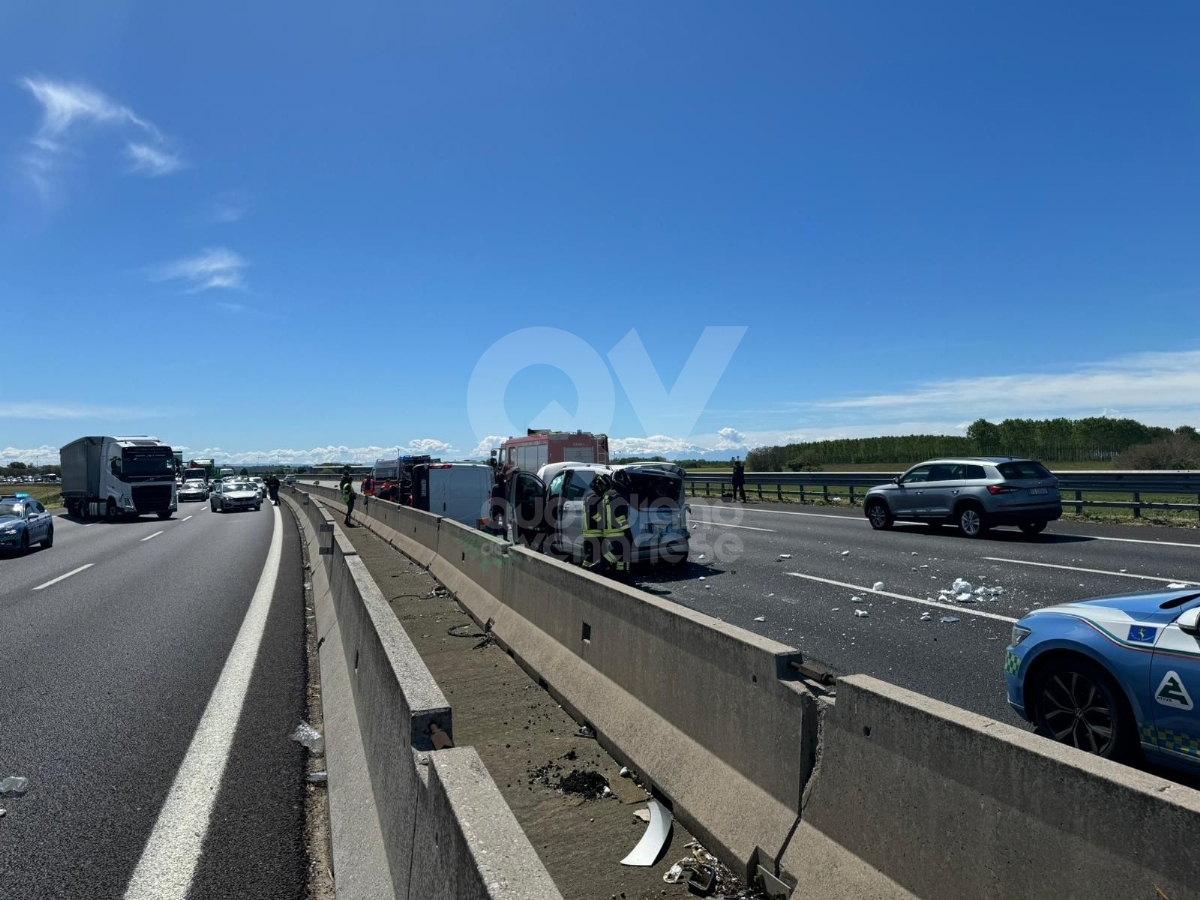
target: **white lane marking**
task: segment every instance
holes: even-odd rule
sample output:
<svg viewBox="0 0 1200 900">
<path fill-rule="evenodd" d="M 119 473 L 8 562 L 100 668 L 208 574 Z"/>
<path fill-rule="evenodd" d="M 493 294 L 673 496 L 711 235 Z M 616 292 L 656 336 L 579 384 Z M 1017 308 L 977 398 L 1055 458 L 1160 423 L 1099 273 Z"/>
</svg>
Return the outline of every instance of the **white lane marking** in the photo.
<svg viewBox="0 0 1200 900">
<path fill-rule="evenodd" d="M 193 515 L 189 515 L 182 520 L 180 521 L 185 522 L 193 518 Z"/>
<path fill-rule="evenodd" d="M 125 893 L 124 900 L 185 900 L 208 832 L 212 811 L 227 763 L 262 639 L 279 573 L 282 547 L 281 512 L 274 508 L 272 540 L 263 571 L 230 653 Z"/>
<path fill-rule="evenodd" d="M 981 559 L 993 561 L 1015 564 L 1048 568 L 1118 577 L 1122 577 L 1167 583 L 1173 583 L 1180 582 L 1186 584 L 1194 583 L 1183 579 L 1159 577 L 1123 572 L 1118 572 L 1058 564 L 985 556 Z"/>
<path fill-rule="evenodd" d="M 1191 548 L 1200 550 L 1200 543 L 1174 542 L 1140 539 L 1108 537 L 1084 535 L 1065 535 L 1063 536 L 1080 537 L 1100 541 L 1123 542 L 1127 543 L 1146 544 L 1156 546 L 1166 546 Z M 1062 533 L 1056 532 L 1052 532 L 1051 534 L 1057 535 Z"/>
<path fill-rule="evenodd" d="M 876 591 L 869 587 L 842 582 L 797 572 L 787 572 L 786 575 L 823 583 L 867 594 L 892 598 L 952 611 L 956 614 L 965 614 L 1010 623 L 1016 623 L 1018 619 L 967 607 L 959 605 L 950 604 L 884 591 Z"/>
<path fill-rule="evenodd" d="M 44 589 L 82 572 L 92 567 L 95 563 L 88 563 L 42 584 L 32 589 L 36 592 Z"/>
<path fill-rule="evenodd" d="M 141 539 L 140 538 L 141 542 L 148 541 L 164 533 L 164 531 L 160 531 L 155 533 Z"/>
<path fill-rule="evenodd" d="M 750 526 L 738 525 L 701 520 L 697 520 L 694 524 L 708 526 L 732 528 L 772 533 L 777 533 L 775 530 Z"/>
</svg>

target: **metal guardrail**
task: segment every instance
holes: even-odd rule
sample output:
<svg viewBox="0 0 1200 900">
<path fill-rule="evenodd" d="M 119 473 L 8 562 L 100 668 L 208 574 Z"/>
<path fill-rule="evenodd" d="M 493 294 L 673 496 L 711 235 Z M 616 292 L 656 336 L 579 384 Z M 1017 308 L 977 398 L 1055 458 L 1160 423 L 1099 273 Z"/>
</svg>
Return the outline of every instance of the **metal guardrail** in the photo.
<svg viewBox="0 0 1200 900">
<path fill-rule="evenodd" d="M 1085 507 L 1130 508 L 1137 519 L 1143 509 L 1195 511 L 1200 515 L 1200 471 L 1067 471 L 1055 474 L 1066 506 L 1074 506 L 1076 514 L 1082 514 Z M 844 489 L 849 504 L 854 505 L 872 487 L 890 481 L 901 472 L 805 472 L 793 473 L 771 472 L 746 472 L 745 488 L 761 500 L 772 499 L 764 494 L 764 488 L 776 495 L 773 499 L 783 501 L 785 488 L 792 495 L 798 494 L 801 502 L 820 500 L 828 504 L 841 496 L 831 494 L 831 489 Z M 712 474 L 692 472 L 687 475 L 688 491 L 694 496 L 702 495 L 719 497 L 732 491 L 731 475 L 727 473 Z M 1153 497 L 1196 496 L 1197 503 L 1141 499 L 1143 494 Z M 1132 499 L 1084 498 L 1085 494 L 1130 494 Z"/>
</svg>

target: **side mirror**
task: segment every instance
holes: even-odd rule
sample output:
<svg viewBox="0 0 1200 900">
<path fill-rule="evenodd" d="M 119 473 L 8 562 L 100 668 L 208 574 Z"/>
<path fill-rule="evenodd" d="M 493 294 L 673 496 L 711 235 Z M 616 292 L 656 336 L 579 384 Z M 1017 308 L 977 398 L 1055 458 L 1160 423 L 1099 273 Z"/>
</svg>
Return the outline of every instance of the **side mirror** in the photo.
<svg viewBox="0 0 1200 900">
<path fill-rule="evenodd" d="M 897 476 L 891 479 L 890 483 L 897 485 L 901 485 L 901 476 Z"/>
<path fill-rule="evenodd" d="M 1190 609 L 1181 614 L 1175 622 L 1181 631 L 1194 636 L 1200 636 L 1200 605 Z"/>
</svg>

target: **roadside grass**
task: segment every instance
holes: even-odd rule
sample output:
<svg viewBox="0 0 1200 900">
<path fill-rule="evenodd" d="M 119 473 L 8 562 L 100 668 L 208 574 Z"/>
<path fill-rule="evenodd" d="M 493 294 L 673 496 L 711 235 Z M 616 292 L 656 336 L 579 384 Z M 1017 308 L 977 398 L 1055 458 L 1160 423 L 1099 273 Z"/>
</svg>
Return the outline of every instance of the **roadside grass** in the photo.
<svg viewBox="0 0 1200 900">
<path fill-rule="evenodd" d="M 20 493 L 26 494 L 42 503 L 45 507 L 51 509 L 63 507 L 61 485 L 35 484 L 1 484 L 0 489 L 0 494 L 9 495 Z"/>
</svg>

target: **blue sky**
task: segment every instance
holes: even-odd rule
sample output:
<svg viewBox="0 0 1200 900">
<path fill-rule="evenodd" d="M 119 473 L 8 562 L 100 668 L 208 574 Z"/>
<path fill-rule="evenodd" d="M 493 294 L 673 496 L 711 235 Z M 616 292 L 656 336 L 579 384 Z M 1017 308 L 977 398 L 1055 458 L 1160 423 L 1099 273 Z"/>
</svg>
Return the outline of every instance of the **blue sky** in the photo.
<svg viewBox="0 0 1200 900">
<path fill-rule="evenodd" d="M 233 459 L 370 458 L 380 447 L 415 446 L 463 457 L 507 431 L 541 424 L 606 429 L 620 450 L 727 455 L 781 440 L 918 431 L 956 432 L 976 417 L 1121 414 L 1165 425 L 1200 424 L 1200 55 L 1193 52 L 1200 12 L 1193 4 L 1027 4 L 363 3 L 17 3 L 0 8 L 0 289 L 10 350 L 0 405 L 0 454 L 27 454 L 90 433 L 152 433 L 176 445 Z M 500 341 L 499 364 L 478 373 L 475 388 L 497 399 L 474 426 L 467 401 L 478 362 Z M 634 329 L 643 348 L 616 368 L 608 356 Z M 745 327 L 707 345 L 686 365 L 707 327 Z M 585 360 L 586 379 L 554 366 Z"/>
</svg>

